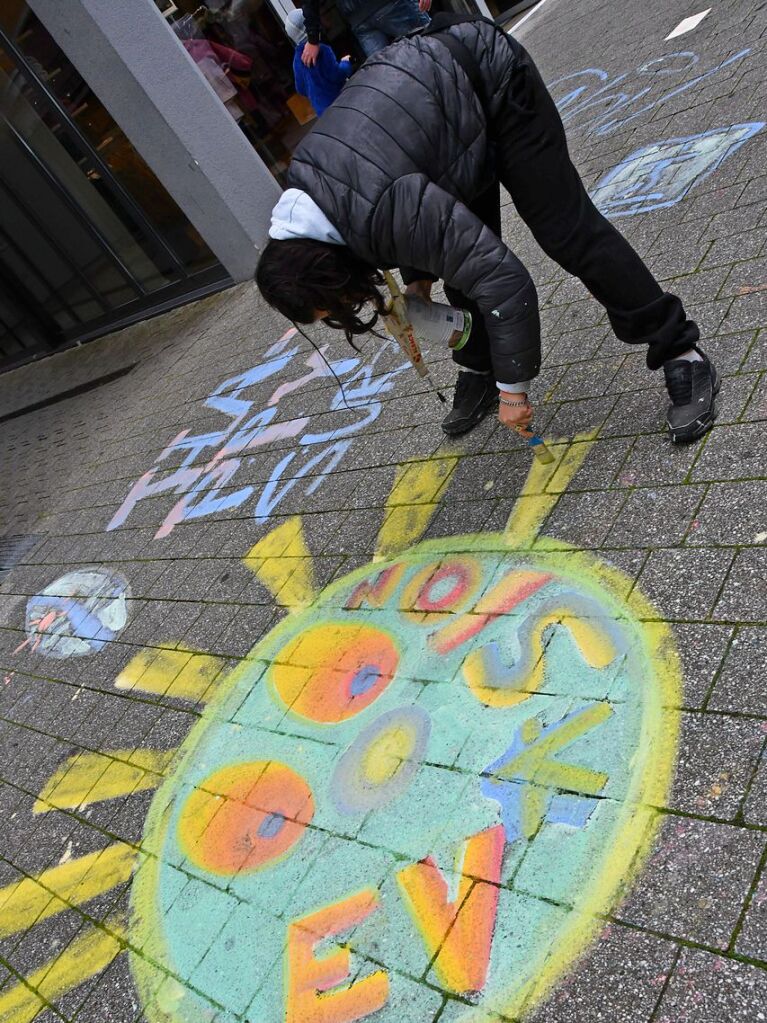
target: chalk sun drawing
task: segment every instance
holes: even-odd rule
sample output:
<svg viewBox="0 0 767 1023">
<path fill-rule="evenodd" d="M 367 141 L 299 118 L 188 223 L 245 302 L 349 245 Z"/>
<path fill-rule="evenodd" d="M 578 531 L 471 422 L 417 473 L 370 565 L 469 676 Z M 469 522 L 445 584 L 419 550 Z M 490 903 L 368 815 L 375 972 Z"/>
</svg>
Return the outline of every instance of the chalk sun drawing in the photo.
<svg viewBox="0 0 767 1023">
<path fill-rule="evenodd" d="M 206 709 L 152 803 L 133 889 L 129 944 L 142 952 L 130 958 L 146 1015 L 153 1023 L 250 1020 L 260 1023 L 331 1023 L 370 1018 L 385 1023 L 516 1019 L 537 1004 L 588 945 L 637 872 L 652 841 L 672 774 L 678 725 L 678 663 L 670 633 L 658 614 L 619 571 L 538 533 L 542 521 L 587 453 L 590 440 L 555 447 L 555 466 L 534 466 L 505 532 L 419 542 L 457 461 L 449 456 L 403 465 L 390 496 L 375 561 L 316 593 L 300 519 L 291 519 L 260 541 L 245 560 L 292 611 L 229 676 L 212 687 L 191 670 L 163 683 L 205 693 Z M 125 678 L 146 691 L 159 691 L 163 682 L 129 670 Z"/>
<path fill-rule="evenodd" d="M 0 937 L 28 930 L 133 880 L 131 914 L 116 906 L 95 926 L 88 921 L 66 950 L 0 993 L 0 1018 L 26 1023 L 59 998 L 129 953 L 145 1017 L 152 1023 L 335 1023 L 359 1019 L 485 1023 L 519 1018 L 540 1001 L 589 945 L 643 863 L 655 833 L 673 769 L 678 734 L 679 672 L 672 636 L 655 611 L 619 571 L 538 532 L 593 444 L 584 436 L 571 444 L 553 442 L 554 465 L 534 464 L 504 534 L 483 534 L 419 543 L 459 462 L 454 454 L 401 465 L 388 500 L 374 561 L 318 593 L 313 582 L 312 561 L 298 516 L 268 533 L 243 559 L 290 612 L 232 674 L 222 659 L 169 642 L 136 655 L 114 681 L 119 689 L 190 700 L 208 707 L 180 750 L 134 749 L 79 751 L 60 765 L 41 791 L 32 811 L 81 813 L 94 805 L 158 787 L 139 847 L 118 840 L 0 889 Z"/>
<path fill-rule="evenodd" d="M 765 122 L 750 122 L 656 143 L 638 149 L 602 177 L 590 194 L 592 199 L 602 213 L 610 217 L 629 216 L 675 205 L 695 186 L 711 174 L 729 157 L 765 126 Z"/>
</svg>

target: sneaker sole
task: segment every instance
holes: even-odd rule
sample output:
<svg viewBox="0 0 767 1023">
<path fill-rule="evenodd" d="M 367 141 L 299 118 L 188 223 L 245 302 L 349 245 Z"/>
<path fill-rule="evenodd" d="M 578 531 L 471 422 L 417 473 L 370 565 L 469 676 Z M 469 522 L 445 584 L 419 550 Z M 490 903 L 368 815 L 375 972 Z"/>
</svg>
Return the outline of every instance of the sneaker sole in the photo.
<svg viewBox="0 0 767 1023">
<path fill-rule="evenodd" d="M 442 424 L 442 430 L 448 437 L 460 436 L 474 429 L 489 413 L 498 408 L 498 398 L 496 398 L 486 406 L 481 406 L 475 413 L 470 420 L 465 421 L 465 423 L 455 426 Z"/>
<path fill-rule="evenodd" d="M 712 428 L 715 417 L 712 413 L 711 418 L 696 420 L 696 424 L 686 428 L 684 433 L 675 433 L 669 426 L 669 433 L 672 443 L 678 445 L 694 442 L 702 436 Z"/>
<path fill-rule="evenodd" d="M 715 402 L 721 388 L 721 378 L 717 375 L 712 387 L 713 406 L 709 415 L 702 417 L 685 427 L 683 433 L 675 433 L 667 419 L 667 426 L 672 443 L 677 444 L 691 443 L 698 439 L 711 429 L 716 418 L 716 411 Z"/>
</svg>

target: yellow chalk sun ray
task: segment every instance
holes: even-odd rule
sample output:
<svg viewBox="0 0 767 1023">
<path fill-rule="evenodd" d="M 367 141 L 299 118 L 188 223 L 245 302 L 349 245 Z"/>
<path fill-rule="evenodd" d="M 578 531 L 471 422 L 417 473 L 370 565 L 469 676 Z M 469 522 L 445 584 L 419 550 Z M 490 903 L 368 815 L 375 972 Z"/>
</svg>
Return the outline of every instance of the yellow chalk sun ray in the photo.
<svg viewBox="0 0 767 1023">
<path fill-rule="evenodd" d="M 529 549 L 535 545 L 544 522 L 581 466 L 596 440 L 596 432 L 578 434 L 572 441 L 562 440 L 547 441 L 547 446 L 554 456 L 554 462 L 546 464 L 537 459 L 533 460 L 521 494 L 516 500 L 505 529 L 505 539 L 509 547 L 518 550 Z"/>
<path fill-rule="evenodd" d="M 298 609 L 310 605 L 317 593 L 314 582 L 312 559 L 306 543 L 302 521 L 299 516 L 293 516 L 280 526 L 274 529 L 253 546 L 243 561 L 269 590 L 279 604 L 289 609 Z"/>
<path fill-rule="evenodd" d="M 130 878 L 138 856 L 137 849 L 125 843 L 117 843 L 51 868 L 33 877 L 26 877 L 0 889 L 0 939 L 19 931 L 26 930 L 45 919 L 75 906 L 79 906 L 108 891 Z"/>
<path fill-rule="evenodd" d="M 24 979 L 10 986 L 6 985 L 0 993 L 0 1020 L 4 1023 L 29 1023 L 59 997 L 88 980 L 107 967 L 124 950 L 124 946 L 117 936 L 120 930 L 116 925 L 113 933 L 94 926 L 72 942 L 64 954 L 50 961 Z"/>
<path fill-rule="evenodd" d="M 226 663 L 223 658 L 178 647 L 168 647 L 144 649 L 134 656 L 116 678 L 114 684 L 117 689 L 139 692 L 188 700 L 197 703 L 207 702 L 209 690 L 214 686 Z"/>
<path fill-rule="evenodd" d="M 652 807 L 662 805 L 670 785 L 678 734 L 678 664 L 670 630 L 640 594 L 632 594 L 633 608 L 643 622 L 646 646 L 659 670 L 659 684 L 645 721 L 641 756 L 654 762 L 654 770 L 634 772 L 635 787 L 626 803 L 626 819 L 597 885 L 577 907 L 554 952 L 537 964 L 533 979 L 503 1011 L 516 1018 L 537 1004 L 586 949 L 602 926 L 603 914 L 614 905 L 615 895 L 637 873 L 648 853 L 660 822 Z M 158 869 L 152 852 L 116 843 L 0 889 L 0 936 L 36 926 L 51 916 L 78 907 L 129 879 L 140 861 L 143 874 Z M 624 600 L 632 584 L 622 572 L 541 533 L 542 527 L 595 442 L 595 434 L 582 434 L 570 441 L 548 441 L 556 460 L 549 466 L 534 460 L 502 535 L 509 550 L 534 552 L 537 557 L 566 558 L 575 570 L 589 571 L 611 595 Z M 64 762 L 46 782 L 33 808 L 36 814 L 55 808 L 76 812 L 89 805 L 156 787 L 175 766 L 176 751 L 114 749 L 97 753 L 84 751 Z M 122 931 L 110 922 L 107 930 L 92 924 L 59 956 L 0 992 L 0 1023 L 30 1023 L 49 1003 L 104 969 L 124 948 Z M 455 450 L 437 452 L 433 458 L 406 462 L 397 468 L 375 547 L 374 562 L 394 557 L 421 541 L 449 485 L 462 454 Z M 208 703 L 232 675 L 225 659 L 170 643 L 138 652 L 113 682 L 119 690 Z M 308 607 L 317 597 L 312 558 L 300 516 L 294 516 L 261 538 L 242 559 L 288 613 Z M 468 1007 L 460 1023 L 476 1023 L 490 1017 Z M 482 537 L 472 542 L 482 547 Z"/>
<path fill-rule="evenodd" d="M 140 854 L 134 847 L 122 842 L 109 846 L 8 885 L 0 890 L 0 939 L 37 926 L 50 917 L 79 907 L 130 879 Z M 83 918 L 85 925 L 80 936 L 70 943 L 63 954 L 54 956 L 42 966 L 15 983 L 7 982 L 0 994 L 0 1020 L 4 1023 L 29 1023 L 53 1001 L 87 981 L 108 966 L 125 948 L 122 938 L 125 925 L 119 918 L 110 918 L 107 930 Z"/>
<path fill-rule="evenodd" d="M 397 554 L 411 546 L 421 539 L 438 507 L 440 498 L 448 487 L 452 474 L 459 461 L 457 454 L 450 457 L 436 456 L 428 460 L 406 463 L 398 468 L 394 483 L 386 503 L 386 514 L 378 535 L 374 560 L 381 560 Z"/>
<path fill-rule="evenodd" d="M 80 809 L 92 804 L 158 787 L 177 754 L 177 749 L 166 751 L 142 748 L 130 750 L 109 750 L 76 754 L 64 762 L 47 781 L 33 807 L 33 813 L 38 814 L 54 809 Z"/>
</svg>

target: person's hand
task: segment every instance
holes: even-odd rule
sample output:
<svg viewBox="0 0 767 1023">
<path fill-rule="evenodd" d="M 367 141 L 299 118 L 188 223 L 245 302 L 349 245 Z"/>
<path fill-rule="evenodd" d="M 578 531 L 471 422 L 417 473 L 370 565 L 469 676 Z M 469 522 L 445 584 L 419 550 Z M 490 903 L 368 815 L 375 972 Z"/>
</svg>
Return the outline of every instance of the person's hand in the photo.
<svg viewBox="0 0 767 1023">
<path fill-rule="evenodd" d="M 515 393 L 501 392 L 500 397 L 506 401 L 513 402 L 513 405 L 505 404 L 503 400 L 499 405 L 499 422 L 513 429 L 520 427 L 528 429 L 533 417 L 533 409 L 525 393 Z"/>
<path fill-rule="evenodd" d="M 417 280 L 407 285 L 404 292 L 406 296 L 416 297 L 430 303 L 431 299 L 431 291 L 433 286 L 433 282 L 429 280 Z"/>
<path fill-rule="evenodd" d="M 344 55 L 341 59 L 342 62 L 351 62 L 352 59 L 350 54 L 346 54 L 348 55 Z"/>
<path fill-rule="evenodd" d="M 429 11 L 431 7 L 432 0 L 419 0 L 419 12 L 425 13 Z"/>
<path fill-rule="evenodd" d="M 320 49 L 319 44 L 314 44 L 307 42 L 304 47 L 301 58 L 303 64 L 308 67 L 314 66 L 318 57 Z"/>
</svg>

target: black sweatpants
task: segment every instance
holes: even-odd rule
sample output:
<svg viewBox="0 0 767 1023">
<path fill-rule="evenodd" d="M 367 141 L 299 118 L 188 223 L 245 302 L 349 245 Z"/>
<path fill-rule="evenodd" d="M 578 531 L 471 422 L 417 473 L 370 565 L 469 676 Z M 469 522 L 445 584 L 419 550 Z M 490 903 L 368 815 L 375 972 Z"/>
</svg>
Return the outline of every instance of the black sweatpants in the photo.
<svg viewBox="0 0 767 1023">
<path fill-rule="evenodd" d="M 700 338 L 696 324 L 687 318 L 680 298 L 663 291 L 633 247 L 593 205 L 570 158 L 564 128 L 556 106 L 530 56 L 516 40 L 508 38 L 516 57 L 516 68 L 499 115 L 488 126 L 495 143 L 498 181 L 507 189 L 518 212 L 545 253 L 582 282 L 607 311 L 615 335 L 624 342 L 648 345 L 647 364 L 651 370 L 689 349 Z M 491 371 L 489 342 L 483 319 L 475 304 L 454 289 L 445 288 L 450 303 L 470 310 L 474 319 L 469 343 L 452 357 L 459 365 L 482 371 Z M 501 237 L 500 191 L 497 184 L 471 202 L 470 210 Z"/>
</svg>

